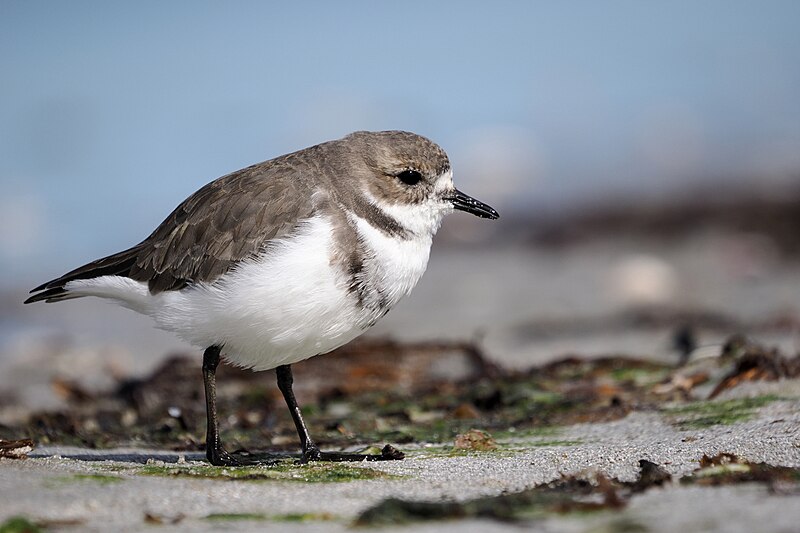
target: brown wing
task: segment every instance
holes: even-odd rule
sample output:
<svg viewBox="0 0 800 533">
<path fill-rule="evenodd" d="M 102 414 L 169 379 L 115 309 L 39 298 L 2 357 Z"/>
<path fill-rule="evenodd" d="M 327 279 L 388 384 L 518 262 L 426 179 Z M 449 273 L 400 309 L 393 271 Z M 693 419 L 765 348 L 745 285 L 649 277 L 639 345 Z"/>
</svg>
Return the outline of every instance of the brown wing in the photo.
<svg viewBox="0 0 800 533">
<path fill-rule="evenodd" d="M 152 293 L 179 289 L 192 282 L 211 282 L 232 268 L 237 262 L 257 254 L 270 239 L 278 238 L 290 232 L 299 221 L 312 215 L 313 209 L 307 183 L 288 167 L 280 168 L 274 160 L 241 170 L 209 183 L 180 204 L 147 239 L 132 248 L 85 265 L 38 287 L 31 292 L 45 291 L 30 297 L 25 303 L 42 300 L 56 301 L 68 297 L 63 288 L 67 282 L 78 279 L 88 279 L 105 275 L 120 275 L 147 282 Z"/>
<path fill-rule="evenodd" d="M 205 186 L 177 207 L 169 217 L 144 241 L 128 276 L 136 280 L 148 282 L 151 292 L 178 289 L 193 281 L 212 282 L 231 268 L 234 264 L 259 252 L 267 241 L 285 235 L 295 227 L 298 221 L 311 215 L 312 209 L 309 194 L 299 189 L 300 182 L 279 178 L 274 175 L 265 177 L 256 166 L 219 179 Z"/>
</svg>

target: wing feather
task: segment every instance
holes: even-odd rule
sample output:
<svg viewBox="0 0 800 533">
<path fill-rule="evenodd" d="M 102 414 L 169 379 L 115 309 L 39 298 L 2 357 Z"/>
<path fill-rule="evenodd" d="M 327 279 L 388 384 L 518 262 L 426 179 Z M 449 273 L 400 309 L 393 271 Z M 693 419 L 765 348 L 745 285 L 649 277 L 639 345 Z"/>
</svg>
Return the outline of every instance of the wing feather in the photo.
<svg viewBox="0 0 800 533">
<path fill-rule="evenodd" d="M 314 212 L 308 182 L 295 167 L 278 164 L 280 158 L 238 171 L 211 182 L 182 202 L 156 229 L 148 238 L 130 249 L 89 263 L 38 287 L 31 292 L 46 291 L 28 298 L 28 302 L 57 298 L 62 295 L 65 284 L 72 280 L 93 278 L 105 275 L 119 275 L 147 283 L 151 293 L 180 289 L 193 282 L 213 282 L 241 261 L 258 254 L 269 240 L 279 238 L 291 232 L 301 220 L 312 216 Z"/>
</svg>

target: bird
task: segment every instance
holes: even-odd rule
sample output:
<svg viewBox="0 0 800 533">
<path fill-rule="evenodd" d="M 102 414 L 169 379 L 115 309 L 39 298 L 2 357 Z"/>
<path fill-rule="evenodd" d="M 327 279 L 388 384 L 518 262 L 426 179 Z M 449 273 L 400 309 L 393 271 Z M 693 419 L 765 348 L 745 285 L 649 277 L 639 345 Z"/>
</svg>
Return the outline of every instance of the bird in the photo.
<svg viewBox="0 0 800 533">
<path fill-rule="evenodd" d="M 90 262 L 33 289 L 25 303 L 55 302 L 91 296 L 107 299 L 152 318 L 157 328 L 169 331 L 203 350 L 202 370 L 207 414 L 206 457 L 213 466 L 252 465 L 253 457 L 226 451 L 220 438 L 216 404 L 216 371 L 221 359 L 230 364 L 256 371 L 276 369 L 277 382 L 297 430 L 301 449 L 300 462 L 403 459 L 403 453 L 387 444 L 379 454 L 351 454 L 321 451 L 309 433 L 293 392 L 292 364 L 334 350 L 364 333 L 414 288 L 427 266 L 432 242 L 444 216 L 457 209 L 487 219 L 498 219 L 498 211 L 455 188 L 450 160 L 444 150 L 428 138 L 408 131 L 360 131 L 238 170 L 210 182 L 180 203 L 146 239 L 126 250 Z"/>
</svg>

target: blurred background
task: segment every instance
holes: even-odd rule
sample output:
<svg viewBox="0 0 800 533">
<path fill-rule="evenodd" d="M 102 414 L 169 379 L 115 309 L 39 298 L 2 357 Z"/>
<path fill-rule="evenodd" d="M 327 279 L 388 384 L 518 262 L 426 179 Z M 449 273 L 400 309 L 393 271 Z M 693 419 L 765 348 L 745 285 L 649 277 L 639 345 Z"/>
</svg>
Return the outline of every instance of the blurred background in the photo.
<svg viewBox="0 0 800 533">
<path fill-rule="evenodd" d="M 167 353 L 191 349 L 136 315 L 95 300 L 22 307 L 26 290 L 90 260 L 121 250 L 143 239 L 184 198 L 210 180 L 247 165 L 359 130 L 406 129 L 430 137 L 449 153 L 459 188 L 496 207 L 503 217 L 495 223 L 452 214 L 437 238 L 428 272 L 412 296 L 389 314 L 373 333 L 403 339 L 478 339 L 492 357 L 508 365 L 526 366 L 555 355 L 621 353 L 671 358 L 673 329 L 685 323 L 699 330 L 700 344 L 718 342 L 725 324 L 743 324 L 766 341 L 796 350 L 798 346 L 800 182 L 800 3 L 792 1 L 739 1 L 669 2 L 297 2 L 293 4 L 185 2 L 0 2 L 0 375 L 0 385 L 27 401 L 42 401 L 51 372 L 72 373 L 84 380 L 146 371 Z"/>
</svg>

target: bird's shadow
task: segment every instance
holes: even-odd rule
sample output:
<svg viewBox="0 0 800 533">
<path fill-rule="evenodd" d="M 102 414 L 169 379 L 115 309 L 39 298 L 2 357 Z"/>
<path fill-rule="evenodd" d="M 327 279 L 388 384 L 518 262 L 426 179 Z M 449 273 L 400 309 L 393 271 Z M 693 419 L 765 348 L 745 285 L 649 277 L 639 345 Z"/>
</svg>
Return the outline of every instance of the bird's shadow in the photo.
<svg viewBox="0 0 800 533">
<path fill-rule="evenodd" d="M 150 462 L 159 462 L 173 464 L 178 464 L 186 461 L 197 462 L 204 462 L 208 464 L 205 453 L 201 452 L 177 453 L 160 453 L 156 451 L 132 451 L 101 453 L 85 453 L 78 451 L 74 452 L 50 453 L 46 451 L 27 453 L 28 458 L 48 458 L 57 457 L 79 461 L 93 462 L 112 461 L 146 465 Z M 270 465 L 280 461 L 289 460 L 300 460 L 300 454 L 273 452 L 232 452 L 231 455 L 242 460 L 249 465 Z"/>
</svg>

